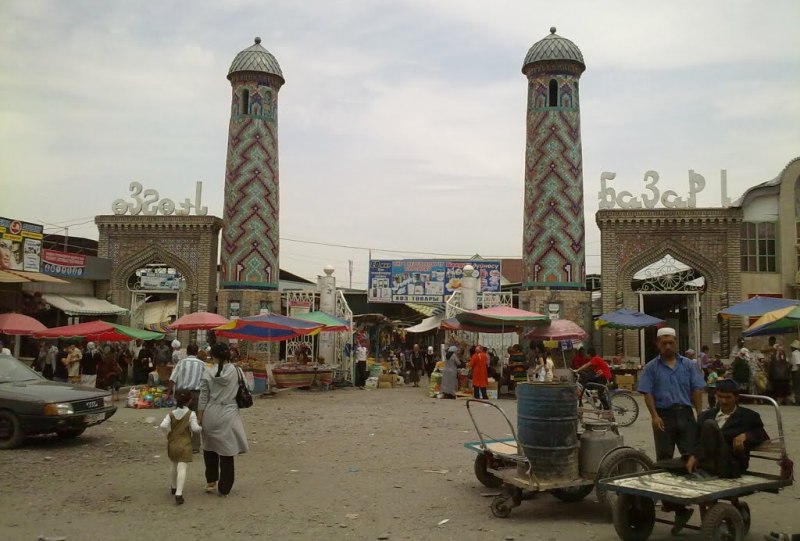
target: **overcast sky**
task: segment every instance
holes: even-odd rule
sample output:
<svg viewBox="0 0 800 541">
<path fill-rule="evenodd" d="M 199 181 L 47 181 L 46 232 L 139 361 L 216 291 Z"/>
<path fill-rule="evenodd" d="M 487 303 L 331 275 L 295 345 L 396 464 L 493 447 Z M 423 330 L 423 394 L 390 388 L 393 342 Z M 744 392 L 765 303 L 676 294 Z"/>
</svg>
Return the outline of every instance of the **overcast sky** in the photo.
<svg viewBox="0 0 800 541">
<path fill-rule="evenodd" d="M 800 151 L 800 3 L 795 0 L 752 1 L 578 2 L 435 0 L 203 1 L 2 1 L 0 11 L 0 215 L 48 225 L 48 231 L 97 238 L 92 216 L 111 213 L 112 200 L 126 196 L 132 179 L 172 200 L 193 195 L 195 182 L 202 179 L 208 212 L 221 217 L 230 95 L 226 74 L 233 57 L 257 36 L 280 62 L 286 81 L 279 95 L 281 214 L 281 268 L 313 279 L 328 262 L 336 267 L 340 285 L 348 285 L 347 260 L 354 260 L 353 287 L 365 287 L 369 247 L 374 258 L 413 257 L 430 253 L 515 257 L 521 256 L 526 80 L 520 71 L 526 50 L 554 27 L 581 48 L 588 68 L 580 79 L 588 272 L 599 272 L 599 232 L 594 222 L 601 171 L 617 172 L 614 187 L 641 194 L 644 172 L 653 169 L 661 174 L 659 187 L 687 193 L 689 168 L 705 176 L 708 185 L 698 198 L 698 206 L 720 206 L 720 169 L 727 169 L 730 195 L 735 199 L 747 187 L 774 178 Z M 332 249 L 287 239 L 351 246 Z"/>
</svg>

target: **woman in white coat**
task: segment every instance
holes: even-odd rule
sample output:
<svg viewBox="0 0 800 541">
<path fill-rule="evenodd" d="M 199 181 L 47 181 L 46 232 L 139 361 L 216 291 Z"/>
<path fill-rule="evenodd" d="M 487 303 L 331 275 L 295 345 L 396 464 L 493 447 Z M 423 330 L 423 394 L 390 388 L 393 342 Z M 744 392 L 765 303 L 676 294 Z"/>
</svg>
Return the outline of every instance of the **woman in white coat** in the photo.
<svg viewBox="0 0 800 541">
<path fill-rule="evenodd" d="M 205 465 L 206 491 L 211 492 L 217 489 L 220 496 L 228 495 L 234 483 L 234 456 L 248 452 L 248 445 L 246 435 L 235 399 L 238 389 L 240 370 L 229 362 L 230 354 L 227 344 L 217 342 L 211 349 L 211 355 L 217 366 L 205 370 L 201 381 L 198 408 L 198 419 L 202 427 L 203 452 Z"/>
</svg>

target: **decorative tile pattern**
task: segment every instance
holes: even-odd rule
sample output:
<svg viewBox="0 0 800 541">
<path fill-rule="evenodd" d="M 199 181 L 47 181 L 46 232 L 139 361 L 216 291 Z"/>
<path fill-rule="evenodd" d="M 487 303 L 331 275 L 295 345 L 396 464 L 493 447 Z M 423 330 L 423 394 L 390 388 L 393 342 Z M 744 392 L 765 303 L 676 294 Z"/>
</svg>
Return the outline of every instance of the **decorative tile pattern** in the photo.
<svg viewBox="0 0 800 541">
<path fill-rule="evenodd" d="M 555 75 L 540 73 L 529 78 L 523 243 L 524 287 L 554 287 L 566 289 L 581 289 L 585 287 L 585 237 L 579 100 L 575 76 L 564 74 Z M 547 107 L 549 83 L 551 79 L 556 79 L 559 88 L 558 107 Z"/>
<path fill-rule="evenodd" d="M 279 183 L 277 121 L 277 90 L 270 83 L 234 78 L 226 171 L 222 249 L 222 287 L 244 287 L 256 289 L 273 289 L 277 287 L 279 263 Z M 246 89 L 248 100 L 241 98 Z M 246 105 L 248 110 L 241 110 Z"/>
</svg>

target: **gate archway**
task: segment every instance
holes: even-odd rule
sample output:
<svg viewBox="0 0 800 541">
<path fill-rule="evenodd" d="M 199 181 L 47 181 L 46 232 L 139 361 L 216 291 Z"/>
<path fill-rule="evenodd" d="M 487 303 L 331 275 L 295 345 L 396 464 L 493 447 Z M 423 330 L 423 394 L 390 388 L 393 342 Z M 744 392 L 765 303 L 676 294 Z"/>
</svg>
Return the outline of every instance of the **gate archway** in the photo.
<svg viewBox="0 0 800 541">
<path fill-rule="evenodd" d="M 738 208 L 710 208 L 706 209 L 634 209 L 600 210 L 595 217 L 601 232 L 602 306 L 605 313 L 620 308 L 642 309 L 642 287 L 655 294 L 659 288 L 665 294 L 679 294 L 688 297 L 685 309 L 692 312 L 697 323 L 693 330 L 686 328 L 681 347 L 698 350 L 701 345 L 708 345 L 713 353 L 728 354 L 731 336 L 741 332 L 740 322 L 734 320 L 721 326 L 717 319 L 718 310 L 741 298 L 741 279 L 739 269 L 742 210 Z M 624 355 L 647 362 L 644 341 L 650 339 L 636 331 L 620 331 L 602 330 L 602 350 L 604 356 Z M 703 281 L 701 290 L 691 291 L 683 289 L 686 283 L 701 277 Z M 694 276 L 690 281 L 687 276 L 679 276 L 689 268 Z M 680 291 L 667 291 L 678 287 Z"/>
</svg>

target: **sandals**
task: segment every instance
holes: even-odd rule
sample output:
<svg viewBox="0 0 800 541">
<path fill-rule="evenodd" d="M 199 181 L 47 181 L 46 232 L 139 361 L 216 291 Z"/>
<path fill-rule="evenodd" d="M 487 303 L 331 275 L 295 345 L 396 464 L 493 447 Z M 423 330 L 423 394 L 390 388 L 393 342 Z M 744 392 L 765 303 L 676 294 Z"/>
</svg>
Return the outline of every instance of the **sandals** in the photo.
<svg viewBox="0 0 800 541">
<path fill-rule="evenodd" d="M 217 483 L 215 482 L 213 483 L 208 483 L 205 487 L 205 492 L 208 493 L 212 493 L 216 491 Z"/>
</svg>

